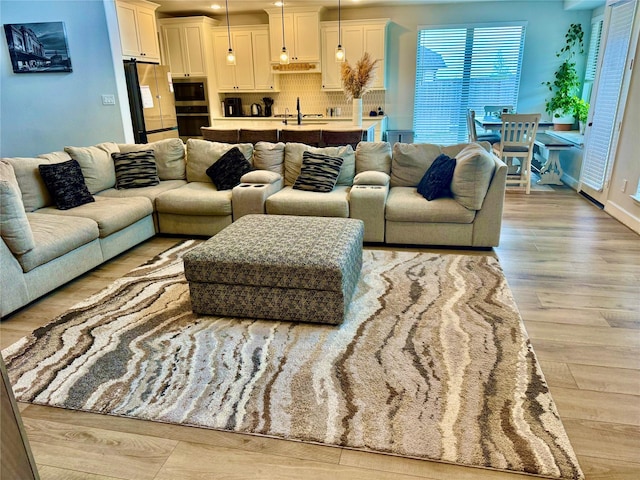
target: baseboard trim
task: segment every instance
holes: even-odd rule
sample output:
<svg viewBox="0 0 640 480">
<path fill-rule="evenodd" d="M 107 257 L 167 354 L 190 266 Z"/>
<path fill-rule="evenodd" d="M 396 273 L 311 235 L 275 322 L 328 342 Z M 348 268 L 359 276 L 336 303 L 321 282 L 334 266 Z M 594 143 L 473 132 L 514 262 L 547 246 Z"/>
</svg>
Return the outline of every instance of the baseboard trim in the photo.
<svg viewBox="0 0 640 480">
<path fill-rule="evenodd" d="M 607 201 L 604 209 L 608 214 L 628 227 L 640 235 L 640 218 L 636 217 L 625 209 L 616 203 L 611 201 Z"/>
</svg>

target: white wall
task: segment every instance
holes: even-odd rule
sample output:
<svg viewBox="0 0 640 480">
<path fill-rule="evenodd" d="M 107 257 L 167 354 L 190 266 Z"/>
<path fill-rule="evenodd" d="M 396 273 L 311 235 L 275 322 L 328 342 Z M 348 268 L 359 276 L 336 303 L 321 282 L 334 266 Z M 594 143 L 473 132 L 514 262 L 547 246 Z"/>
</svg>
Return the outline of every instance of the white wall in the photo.
<svg viewBox="0 0 640 480">
<path fill-rule="evenodd" d="M 528 21 L 525 44 L 518 110 L 522 112 L 544 112 L 544 101 L 548 91 L 541 83 L 551 79 L 558 64 L 555 54 L 564 44 L 564 36 L 571 23 L 581 23 L 586 31 L 585 45 L 587 45 L 591 16 L 591 10 L 564 10 L 562 1 L 545 2 L 535 1 L 515 1 L 511 2 L 491 2 L 413 6 L 399 6 L 392 8 L 374 7 L 342 10 L 342 19 L 381 18 L 390 18 L 387 71 L 389 76 L 386 98 L 386 112 L 389 117 L 389 129 L 412 129 L 413 115 L 413 99 L 415 88 L 415 69 L 417 34 L 418 26 L 434 24 L 458 24 L 521 21 Z M 337 11 L 333 10 L 325 15 L 327 20 L 337 20 Z M 577 66 L 581 73 L 584 69 L 584 59 L 580 59 Z"/>
<path fill-rule="evenodd" d="M 85 146 L 105 141 L 125 141 L 125 135 L 117 91 L 116 79 L 105 15 L 103 0 L 74 0 L 70 1 L 50 0 L 0 0 L 0 23 L 64 22 L 66 30 L 73 73 L 61 73 L 13 74 L 3 29 L 0 47 L 0 155 L 5 156 L 30 156 L 61 149 L 66 145 Z M 116 106 L 102 106 L 101 94 L 116 94 Z"/>
</svg>

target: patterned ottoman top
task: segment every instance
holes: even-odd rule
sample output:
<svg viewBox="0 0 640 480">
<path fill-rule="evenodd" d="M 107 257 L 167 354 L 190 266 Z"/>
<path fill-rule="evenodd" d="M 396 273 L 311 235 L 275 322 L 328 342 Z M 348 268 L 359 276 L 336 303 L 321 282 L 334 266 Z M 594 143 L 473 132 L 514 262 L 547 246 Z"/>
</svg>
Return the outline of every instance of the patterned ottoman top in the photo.
<svg viewBox="0 0 640 480">
<path fill-rule="evenodd" d="M 343 274 L 361 263 L 364 224 L 361 220 L 340 218 L 268 215 L 248 215 L 241 218 L 184 256 L 185 273 L 188 281 L 290 288 L 301 288 L 317 290 L 342 291 Z"/>
</svg>

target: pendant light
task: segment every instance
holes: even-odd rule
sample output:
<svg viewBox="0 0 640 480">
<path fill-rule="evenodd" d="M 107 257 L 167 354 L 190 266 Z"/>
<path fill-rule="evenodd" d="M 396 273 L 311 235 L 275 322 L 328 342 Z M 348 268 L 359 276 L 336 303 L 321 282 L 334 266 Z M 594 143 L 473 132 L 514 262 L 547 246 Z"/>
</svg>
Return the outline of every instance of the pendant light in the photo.
<svg viewBox="0 0 640 480">
<path fill-rule="evenodd" d="M 279 59 L 279 63 L 283 65 L 289 64 L 289 56 L 286 47 L 285 42 L 285 38 L 284 15 L 284 0 L 281 4 L 282 31 L 283 45 L 280 55 Z"/>
<path fill-rule="evenodd" d="M 339 39 L 337 48 L 335 50 L 335 61 L 342 64 L 346 59 L 346 54 L 345 50 L 342 46 L 341 41 L 341 4 L 340 0 L 338 0 L 339 7 L 338 16 L 338 29 Z"/>
<path fill-rule="evenodd" d="M 228 51 L 226 57 L 226 65 L 236 65 L 236 57 L 231 45 L 231 39 L 230 30 L 229 19 L 228 0 L 225 0 L 226 12 L 226 17 L 228 32 Z"/>
</svg>

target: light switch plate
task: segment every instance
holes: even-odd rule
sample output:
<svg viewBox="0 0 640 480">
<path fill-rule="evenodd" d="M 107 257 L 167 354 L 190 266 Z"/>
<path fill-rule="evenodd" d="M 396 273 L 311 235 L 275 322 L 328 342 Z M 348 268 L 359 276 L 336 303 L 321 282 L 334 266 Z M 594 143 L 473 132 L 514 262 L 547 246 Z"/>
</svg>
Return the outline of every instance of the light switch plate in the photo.
<svg viewBox="0 0 640 480">
<path fill-rule="evenodd" d="M 115 96 L 113 95 L 105 94 L 103 95 L 102 96 L 102 104 L 105 105 L 115 105 Z"/>
</svg>

